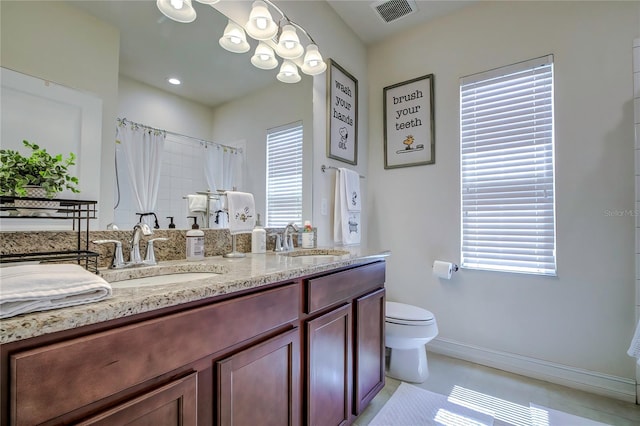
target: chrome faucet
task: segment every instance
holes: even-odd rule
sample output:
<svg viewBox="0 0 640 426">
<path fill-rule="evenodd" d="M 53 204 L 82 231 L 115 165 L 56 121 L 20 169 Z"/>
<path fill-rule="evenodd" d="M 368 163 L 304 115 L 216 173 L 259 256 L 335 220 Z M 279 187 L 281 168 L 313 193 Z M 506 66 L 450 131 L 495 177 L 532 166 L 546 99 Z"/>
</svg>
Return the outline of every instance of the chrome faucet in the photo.
<svg viewBox="0 0 640 426">
<path fill-rule="evenodd" d="M 154 242 L 157 241 L 166 241 L 169 239 L 167 238 L 160 237 L 158 238 L 151 239 L 147 241 L 147 248 L 144 263 L 146 265 L 156 265 L 157 263 L 155 256 L 154 249 Z"/>
<path fill-rule="evenodd" d="M 113 257 L 109 266 L 109 269 L 120 269 L 125 267 L 126 265 L 123 258 L 122 243 L 117 240 L 111 240 L 105 239 L 107 240 L 96 240 L 91 242 L 101 245 L 102 244 L 112 243 L 115 244 Z"/>
<path fill-rule="evenodd" d="M 133 234 L 132 238 L 130 242 L 130 260 L 129 264 L 132 266 L 142 264 L 142 260 L 139 247 L 139 243 L 142 235 L 148 236 L 152 234 L 153 232 L 149 226 L 145 223 L 140 222 L 135 225 L 133 229 Z"/>
<path fill-rule="evenodd" d="M 293 230 L 293 234 L 297 234 L 298 233 L 298 229 L 294 222 L 290 222 L 285 228 L 284 232 L 283 233 L 283 251 L 292 251 L 294 248 L 292 234 L 289 234 L 289 230 L 291 229 Z"/>
</svg>

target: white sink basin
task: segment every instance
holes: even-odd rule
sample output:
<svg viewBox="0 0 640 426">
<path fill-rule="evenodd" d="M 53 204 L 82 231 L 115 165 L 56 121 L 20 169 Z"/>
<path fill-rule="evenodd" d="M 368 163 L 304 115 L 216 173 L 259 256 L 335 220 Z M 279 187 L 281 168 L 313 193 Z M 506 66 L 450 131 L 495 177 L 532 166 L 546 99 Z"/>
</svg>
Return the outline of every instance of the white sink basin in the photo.
<svg viewBox="0 0 640 426">
<path fill-rule="evenodd" d="M 184 273 L 177 273 L 129 279 L 110 283 L 113 288 L 130 288 L 151 286 L 160 285 L 166 285 L 183 283 L 185 282 L 210 278 L 211 278 L 220 274 L 212 272 L 186 272 Z"/>
<path fill-rule="evenodd" d="M 148 266 L 136 268 L 110 269 L 101 271 L 100 275 L 115 288 L 130 288 L 168 285 L 211 278 L 221 274 L 228 273 L 228 267 L 219 264 L 211 263 L 196 263 L 187 262 L 183 263 L 164 263 L 152 266 Z"/>
</svg>

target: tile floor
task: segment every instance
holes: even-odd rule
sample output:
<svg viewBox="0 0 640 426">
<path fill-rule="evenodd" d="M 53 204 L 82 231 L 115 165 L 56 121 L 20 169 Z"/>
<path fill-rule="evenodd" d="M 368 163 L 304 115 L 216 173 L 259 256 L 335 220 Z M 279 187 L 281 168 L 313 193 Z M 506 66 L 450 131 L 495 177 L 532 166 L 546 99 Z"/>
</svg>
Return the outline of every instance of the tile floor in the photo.
<svg viewBox="0 0 640 426">
<path fill-rule="evenodd" d="M 494 426 L 514 425 L 519 426 L 528 426 L 528 421 L 522 420 L 531 403 L 615 426 L 640 425 L 640 405 L 604 397 L 539 380 L 533 379 L 465 361 L 429 352 L 428 357 L 430 375 L 425 383 L 414 385 L 444 395 L 454 394 L 460 398 L 471 398 L 478 405 L 490 407 L 496 412 Z M 387 377 L 385 387 L 374 399 L 369 406 L 355 421 L 355 426 L 365 426 L 371 421 L 401 383 L 397 380 Z M 581 426 L 579 425 L 556 425 L 560 426 Z"/>
</svg>

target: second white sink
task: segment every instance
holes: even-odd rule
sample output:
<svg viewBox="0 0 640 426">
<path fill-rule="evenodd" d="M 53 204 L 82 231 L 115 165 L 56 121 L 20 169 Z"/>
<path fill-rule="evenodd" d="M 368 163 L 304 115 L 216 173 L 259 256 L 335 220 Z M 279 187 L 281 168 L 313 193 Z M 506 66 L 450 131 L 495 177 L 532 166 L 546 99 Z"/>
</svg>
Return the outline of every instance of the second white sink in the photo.
<svg viewBox="0 0 640 426">
<path fill-rule="evenodd" d="M 350 254 L 349 251 L 333 249 L 304 249 L 288 252 L 284 252 L 279 254 L 291 257 L 310 257 L 333 256 L 341 256 Z"/>
</svg>

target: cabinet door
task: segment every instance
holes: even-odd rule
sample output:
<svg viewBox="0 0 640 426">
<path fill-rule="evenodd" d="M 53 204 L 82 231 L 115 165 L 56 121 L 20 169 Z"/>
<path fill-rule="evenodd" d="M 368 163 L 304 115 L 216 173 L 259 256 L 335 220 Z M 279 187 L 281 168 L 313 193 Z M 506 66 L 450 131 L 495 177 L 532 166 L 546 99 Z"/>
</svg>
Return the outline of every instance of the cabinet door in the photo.
<svg viewBox="0 0 640 426">
<path fill-rule="evenodd" d="M 307 321 L 308 375 L 307 404 L 307 425 L 312 426 L 331 426 L 348 424 L 351 412 L 352 362 L 351 304 L 347 304 L 315 319 Z"/>
<path fill-rule="evenodd" d="M 186 377 L 174 381 L 162 387 L 146 393 L 138 397 L 117 406 L 112 409 L 78 423 L 80 425 L 108 425 L 125 424 L 135 426 L 195 426 L 197 422 L 197 372 Z"/>
<path fill-rule="evenodd" d="M 272 426 L 300 425 L 300 342 L 299 329 L 297 328 L 242 351 L 216 363 L 218 378 L 218 413 L 217 424 L 222 425 L 251 425 Z"/>
<path fill-rule="evenodd" d="M 355 300 L 354 337 L 355 367 L 354 386 L 355 390 L 354 399 L 354 415 L 360 414 L 377 393 L 384 387 L 385 379 L 384 362 L 385 358 L 384 335 L 385 313 L 385 289 L 380 289 Z"/>
</svg>

